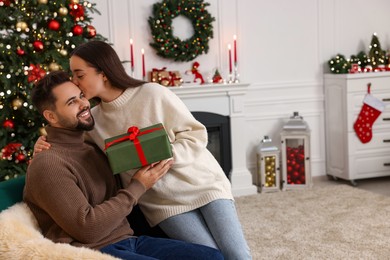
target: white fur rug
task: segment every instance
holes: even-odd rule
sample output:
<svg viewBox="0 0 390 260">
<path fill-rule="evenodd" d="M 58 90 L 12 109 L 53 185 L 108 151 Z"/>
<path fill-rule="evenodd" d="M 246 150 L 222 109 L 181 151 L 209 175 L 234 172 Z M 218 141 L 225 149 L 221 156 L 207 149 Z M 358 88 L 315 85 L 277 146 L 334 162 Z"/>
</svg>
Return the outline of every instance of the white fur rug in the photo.
<svg viewBox="0 0 390 260">
<path fill-rule="evenodd" d="M 50 240 L 43 237 L 39 229 L 35 218 L 25 203 L 18 203 L 0 213 L 0 259 L 20 260 L 33 259 L 35 260 L 46 259 L 54 260 L 59 259 L 63 260 L 66 259 L 111 260 L 118 259 L 87 248 L 80 248 L 71 246 L 68 244 L 64 244 L 54 243 Z"/>
<path fill-rule="evenodd" d="M 236 203 L 239 216 L 254 259 L 302 259 L 390 259 L 390 197 L 385 196 L 354 188 L 348 185 L 338 185 L 321 188 L 314 187 L 309 190 L 297 190 L 281 192 L 260 194 L 236 198 Z"/>
</svg>

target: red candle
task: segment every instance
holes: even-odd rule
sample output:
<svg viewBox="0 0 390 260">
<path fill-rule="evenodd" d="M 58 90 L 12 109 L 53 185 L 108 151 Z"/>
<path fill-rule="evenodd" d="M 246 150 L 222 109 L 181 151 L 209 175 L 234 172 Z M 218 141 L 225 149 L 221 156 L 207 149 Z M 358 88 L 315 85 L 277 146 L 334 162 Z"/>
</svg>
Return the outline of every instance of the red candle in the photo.
<svg viewBox="0 0 390 260">
<path fill-rule="evenodd" d="M 234 42 L 234 63 L 237 64 L 237 36 L 235 35 L 233 36 Z"/>
<path fill-rule="evenodd" d="M 133 46 L 133 41 L 134 40 L 130 39 L 130 55 L 131 69 L 133 72 L 134 68 L 134 61 Z"/>
<path fill-rule="evenodd" d="M 146 75 L 145 66 L 145 59 L 144 50 L 142 47 L 141 51 L 142 55 L 142 76 L 144 79 Z"/>
<path fill-rule="evenodd" d="M 231 75 L 232 71 L 232 59 L 231 55 L 232 57 L 231 50 L 231 46 L 232 45 L 228 44 L 228 48 L 229 60 L 229 72 Z"/>
</svg>

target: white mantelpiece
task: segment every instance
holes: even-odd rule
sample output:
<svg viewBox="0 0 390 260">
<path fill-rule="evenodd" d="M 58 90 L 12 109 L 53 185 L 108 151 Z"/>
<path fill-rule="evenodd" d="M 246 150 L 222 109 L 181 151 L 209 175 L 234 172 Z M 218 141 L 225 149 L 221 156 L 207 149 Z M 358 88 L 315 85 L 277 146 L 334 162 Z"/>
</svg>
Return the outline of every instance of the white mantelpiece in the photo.
<svg viewBox="0 0 390 260">
<path fill-rule="evenodd" d="M 238 196 L 256 194 L 257 190 L 256 186 L 252 184 L 252 176 L 246 165 L 246 150 L 244 138 L 245 138 L 244 128 L 245 122 L 245 118 L 243 110 L 243 99 L 249 84 L 238 83 L 234 84 L 216 84 L 191 86 L 173 87 L 169 88 L 181 98 L 191 112 L 210 112 L 226 116 L 230 116 L 231 140 L 232 160 L 231 180 L 233 195 Z"/>
</svg>

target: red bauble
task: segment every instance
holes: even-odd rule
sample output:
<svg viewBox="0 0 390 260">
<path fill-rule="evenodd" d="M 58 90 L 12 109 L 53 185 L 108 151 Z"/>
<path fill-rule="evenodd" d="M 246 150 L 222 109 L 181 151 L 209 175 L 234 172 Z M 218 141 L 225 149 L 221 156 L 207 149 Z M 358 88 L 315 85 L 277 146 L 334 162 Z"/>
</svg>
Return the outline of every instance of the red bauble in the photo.
<svg viewBox="0 0 390 260">
<path fill-rule="evenodd" d="M 44 45 L 42 41 L 37 40 L 33 42 L 33 46 L 35 51 L 39 52 L 43 50 L 44 49 Z"/>
<path fill-rule="evenodd" d="M 19 153 L 16 157 L 16 160 L 19 160 L 17 161 L 22 162 L 26 160 L 26 156 L 25 155 L 20 153 L 20 155 Z"/>
<path fill-rule="evenodd" d="M 23 49 L 19 48 L 18 47 L 16 51 L 17 55 L 22 56 L 26 53 L 25 52 Z"/>
<path fill-rule="evenodd" d="M 58 31 L 60 27 L 60 23 L 56 20 L 53 19 L 49 21 L 48 25 L 48 29 L 55 31 Z"/>
<path fill-rule="evenodd" d="M 91 25 L 87 25 L 84 29 L 84 37 L 88 38 L 88 39 L 92 38 L 96 36 L 96 31 L 95 27 L 94 27 Z"/>
<path fill-rule="evenodd" d="M 70 11 L 70 15 L 73 16 L 75 21 L 85 20 L 84 19 L 84 8 L 82 4 L 74 3 L 73 3 L 69 5 Z"/>
<path fill-rule="evenodd" d="M 83 28 L 79 25 L 75 25 L 74 27 L 73 25 L 72 31 L 75 36 L 77 36 L 82 35 L 83 31 Z"/>
<path fill-rule="evenodd" d="M 3 122 L 3 127 L 7 129 L 14 129 L 14 121 L 10 119 L 8 119 Z"/>
</svg>

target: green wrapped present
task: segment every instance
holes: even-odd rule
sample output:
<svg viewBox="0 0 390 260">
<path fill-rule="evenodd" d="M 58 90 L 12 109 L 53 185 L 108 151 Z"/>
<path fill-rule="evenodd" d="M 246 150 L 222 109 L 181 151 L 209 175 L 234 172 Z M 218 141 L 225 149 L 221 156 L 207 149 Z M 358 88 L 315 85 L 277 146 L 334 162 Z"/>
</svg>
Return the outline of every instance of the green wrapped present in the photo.
<svg viewBox="0 0 390 260">
<path fill-rule="evenodd" d="M 166 132 L 162 124 L 161 123 L 140 129 L 134 126 L 130 127 L 127 133 L 106 139 L 105 142 L 105 150 L 108 157 L 111 168 L 114 174 L 117 174 L 128 170 L 137 168 L 148 165 L 155 162 L 170 158 L 172 157 L 171 145 Z"/>
</svg>

